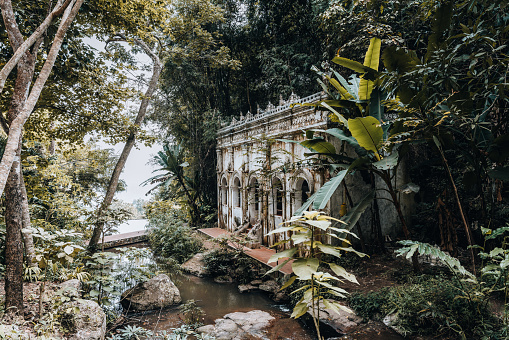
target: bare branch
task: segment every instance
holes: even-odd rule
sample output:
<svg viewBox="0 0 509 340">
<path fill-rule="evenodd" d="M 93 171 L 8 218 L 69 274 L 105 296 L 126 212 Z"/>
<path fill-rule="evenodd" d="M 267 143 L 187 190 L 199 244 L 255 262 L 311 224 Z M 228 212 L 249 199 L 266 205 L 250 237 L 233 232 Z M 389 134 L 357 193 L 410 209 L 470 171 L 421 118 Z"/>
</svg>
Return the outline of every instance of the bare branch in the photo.
<svg viewBox="0 0 509 340">
<path fill-rule="evenodd" d="M 62 5 L 60 0 L 59 0 L 52 11 L 30 37 L 25 41 L 16 49 L 14 54 L 8 62 L 4 66 L 0 72 L 0 93 L 2 93 L 7 78 L 22 57 L 35 42 L 41 37 L 42 37 L 53 20 L 59 16 L 70 4 L 74 0 L 66 0 Z M 2 11 L 2 15 L 4 18 L 4 22 L 10 22 L 9 26 L 6 24 L 5 26 L 8 32 L 10 31 L 8 27 L 12 25 L 12 21 L 7 18 L 12 11 L 11 0 L 0 0 L 0 7 Z"/>
<path fill-rule="evenodd" d="M 11 123 L 8 137 L 3 156 L 0 163 L 0 195 L 3 193 L 10 169 L 13 163 L 24 124 L 31 114 L 38 100 L 44 86 L 50 74 L 58 55 L 66 33 L 78 12 L 84 0 L 76 0 L 73 6 L 69 6 L 65 10 L 63 17 L 54 39 L 46 60 L 39 75 L 36 80 L 21 112 Z M 8 0 L 3 0 L 2 3 Z"/>
</svg>

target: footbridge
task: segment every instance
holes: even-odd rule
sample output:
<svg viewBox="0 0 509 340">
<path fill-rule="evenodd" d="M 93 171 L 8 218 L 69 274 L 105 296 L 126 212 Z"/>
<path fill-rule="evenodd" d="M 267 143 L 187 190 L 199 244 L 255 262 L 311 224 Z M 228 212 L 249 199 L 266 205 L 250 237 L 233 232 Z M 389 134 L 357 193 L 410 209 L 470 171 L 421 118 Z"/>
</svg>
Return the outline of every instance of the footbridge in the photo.
<svg viewBox="0 0 509 340">
<path fill-rule="evenodd" d="M 125 233 L 106 236 L 105 235 L 104 240 L 99 241 L 99 247 L 102 247 L 104 241 L 104 249 L 107 249 L 117 247 L 132 245 L 148 241 L 148 232 L 145 230 L 140 230 L 132 232 Z"/>
</svg>

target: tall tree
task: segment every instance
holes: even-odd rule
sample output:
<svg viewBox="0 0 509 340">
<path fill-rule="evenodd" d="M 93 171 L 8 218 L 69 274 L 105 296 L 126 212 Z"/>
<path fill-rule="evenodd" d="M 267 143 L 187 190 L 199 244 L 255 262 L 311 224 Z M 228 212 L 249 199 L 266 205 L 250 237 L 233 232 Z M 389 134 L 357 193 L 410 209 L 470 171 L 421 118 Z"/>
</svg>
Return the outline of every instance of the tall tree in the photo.
<svg viewBox="0 0 509 340">
<path fill-rule="evenodd" d="M 222 12 L 218 7 L 207 1 L 187 0 L 169 4 L 159 3 L 159 11 L 155 11 L 145 18 L 150 24 L 142 25 L 143 29 L 131 30 L 126 29 L 124 34 L 117 34 L 109 41 L 116 42 L 130 42 L 134 48 L 140 49 L 151 58 L 153 65 L 152 74 L 138 111 L 136 118 L 116 167 L 112 175 L 109 186 L 104 199 L 97 213 L 97 220 L 89 246 L 90 251 L 95 251 L 103 229 L 102 214 L 110 206 L 116 189 L 120 174 L 124 167 L 130 152 L 136 141 L 136 136 L 145 117 L 149 103 L 157 87 L 162 68 L 161 57 L 183 60 L 188 59 L 201 59 L 206 51 L 211 53 L 210 58 L 214 59 L 216 63 L 225 63 L 228 59 L 228 50 L 220 46 L 216 47 L 216 42 L 212 34 L 205 29 L 207 25 L 222 19 Z M 146 6 L 152 8 L 150 4 L 143 4 Z M 157 25 L 152 24 L 155 20 Z"/>
</svg>

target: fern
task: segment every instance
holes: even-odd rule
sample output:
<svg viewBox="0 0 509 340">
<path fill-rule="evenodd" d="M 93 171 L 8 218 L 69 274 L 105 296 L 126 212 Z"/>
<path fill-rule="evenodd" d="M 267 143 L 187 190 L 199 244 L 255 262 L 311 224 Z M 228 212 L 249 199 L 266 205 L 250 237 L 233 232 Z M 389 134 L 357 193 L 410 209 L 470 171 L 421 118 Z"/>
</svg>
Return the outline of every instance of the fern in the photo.
<svg viewBox="0 0 509 340">
<path fill-rule="evenodd" d="M 404 247 L 396 251 L 397 256 L 406 255 L 407 259 L 411 258 L 416 251 L 421 255 L 428 255 L 437 258 L 448 267 L 454 274 L 458 274 L 462 276 L 467 276 L 472 279 L 475 279 L 475 276 L 462 266 L 459 260 L 442 251 L 438 248 L 432 245 L 425 243 L 415 241 L 407 240 L 397 242 L 400 244 L 404 246 Z"/>
</svg>

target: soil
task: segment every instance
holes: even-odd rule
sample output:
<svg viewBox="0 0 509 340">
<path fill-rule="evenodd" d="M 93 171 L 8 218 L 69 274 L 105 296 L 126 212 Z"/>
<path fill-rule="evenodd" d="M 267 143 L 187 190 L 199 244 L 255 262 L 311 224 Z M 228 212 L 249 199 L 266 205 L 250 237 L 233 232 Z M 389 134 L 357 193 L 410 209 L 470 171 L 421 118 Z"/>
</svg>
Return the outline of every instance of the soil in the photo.
<svg viewBox="0 0 509 340">
<path fill-rule="evenodd" d="M 41 283 L 39 282 L 34 283 L 28 282 L 23 283 L 24 313 L 23 318 L 4 313 L 4 310 L 0 315 L 0 324 L 6 325 L 13 324 L 18 325 L 21 330 L 26 333 L 33 333 L 33 326 L 39 319 L 39 311 L 40 289 Z M 57 283 L 47 282 L 45 286 L 43 297 L 43 314 L 48 311 L 52 304 L 52 296 L 59 288 Z M 3 303 L 5 295 L 5 284 L 4 280 L 0 280 L 0 301 Z"/>
</svg>

